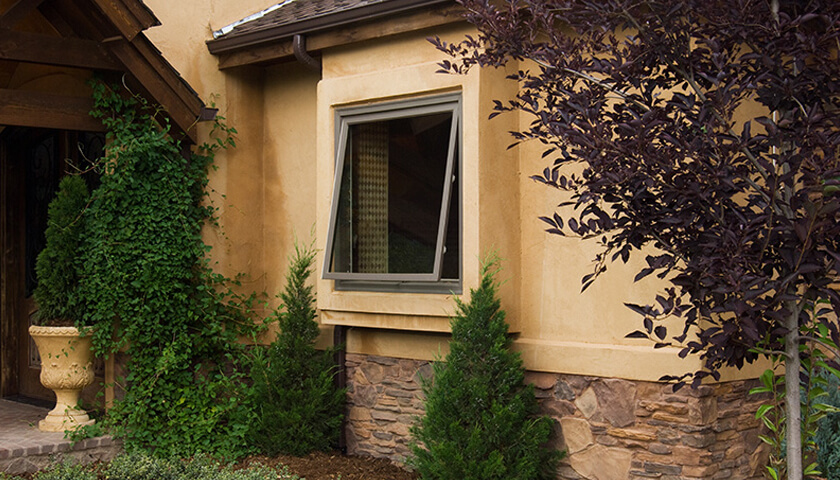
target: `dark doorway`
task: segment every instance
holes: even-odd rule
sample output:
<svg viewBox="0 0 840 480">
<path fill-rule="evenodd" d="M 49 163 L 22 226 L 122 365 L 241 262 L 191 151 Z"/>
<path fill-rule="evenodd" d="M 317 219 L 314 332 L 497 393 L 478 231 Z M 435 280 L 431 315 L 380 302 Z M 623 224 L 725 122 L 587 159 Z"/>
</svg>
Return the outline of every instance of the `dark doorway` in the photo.
<svg viewBox="0 0 840 480">
<path fill-rule="evenodd" d="M 90 169 L 90 160 L 100 158 L 104 144 L 104 134 L 27 128 L 6 128 L 0 134 L 0 254 L 0 353 L 0 397 L 14 396 L 48 400 L 54 399 L 54 394 L 40 385 L 40 361 L 35 347 L 28 334 L 28 329 L 37 311 L 32 295 L 38 280 L 35 271 L 35 260 L 44 246 L 44 234 L 47 224 L 47 206 L 55 195 L 61 177 L 68 174 L 77 174 Z M 95 187 L 98 182 L 96 175 L 90 172 L 85 175 L 91 187 Z"/>
</svg>

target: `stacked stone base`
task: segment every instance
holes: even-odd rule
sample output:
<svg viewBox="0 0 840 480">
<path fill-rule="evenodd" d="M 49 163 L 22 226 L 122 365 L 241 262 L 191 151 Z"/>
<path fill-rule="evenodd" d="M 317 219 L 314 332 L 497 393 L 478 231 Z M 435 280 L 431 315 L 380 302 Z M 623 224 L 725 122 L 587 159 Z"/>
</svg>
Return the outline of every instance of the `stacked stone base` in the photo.
<svg viewBox="0 0 840 480">
<path fill-rule="evenodd" d="M 761 424 L 753 414 L 765 398 L 748 395 L 749 389 L 757 384 L 752 381 L 739 381 L 673 392 L 671 386 L 659 383 L 572 375 L 528 372 L 527 380 L 535 385 L 542 412 L 556 420 L 555 448 L 567 450 L 567 455 L 558 470 L 557 479 L 576 480 L 659 479 L 663 480 L 762 479 L 768 452 L 759 438 Z M 347 444 L 349 453 L 390 459 L 402 463 L 409 457 L 409 428 L 424 411 L 420 377 L 430 377 L 432 373 L 430 362 L 364 355 L 348 354 L 346 364 L 348 377 Z"/>
</svg>

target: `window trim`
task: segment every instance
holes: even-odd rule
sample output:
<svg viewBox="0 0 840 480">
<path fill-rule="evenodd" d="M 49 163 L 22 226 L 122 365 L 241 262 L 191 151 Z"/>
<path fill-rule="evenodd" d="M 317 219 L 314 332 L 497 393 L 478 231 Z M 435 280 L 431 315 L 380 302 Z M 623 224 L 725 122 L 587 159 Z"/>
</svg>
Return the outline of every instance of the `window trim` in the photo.
<svg viewBox="0 0 840 480">
<path fill-rule="evenodd" d="M 328 231 L 322 274 L 322 278 L 336 280 L 336 290 L 403 291 L 422 293 L 450 293 L 461 289 L 462 266 L 459 258 L 458 279 L 441 278 L 453 188 L 459 188 L 457 198 L 461 199 L 461 186 L 460 175 L 462 154 L 461 95 L 457 93 L 370 105 L 340 108 L 335 109 L 335 165 Z M 380 273 L 334 272 L 330 270 L 333 255 L 338 207 L 350 127 L 357 124 L 421 116 L 436 113 L 452 113 L 452 119 L 446 165 L 444 176 L 451 181 L 445 182 L 442 197 L 435 251 L 435 261 L 432 273 Z M 462 242 L 461 225 L 458 225 L 458 242 Z M 462 249 L 459 244 L 459 257 Z"/>
</svg>

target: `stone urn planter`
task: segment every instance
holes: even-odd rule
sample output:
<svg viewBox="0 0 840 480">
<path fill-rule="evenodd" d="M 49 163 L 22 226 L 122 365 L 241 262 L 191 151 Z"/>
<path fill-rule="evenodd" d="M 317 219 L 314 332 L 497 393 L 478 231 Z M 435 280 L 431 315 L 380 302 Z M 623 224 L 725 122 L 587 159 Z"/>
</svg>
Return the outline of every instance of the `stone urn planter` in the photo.
<svg viewBox="0 0 840 480">
<path fill-rule="evenodd" d="M 50 411 L 45 419 L 39 422 L 40 431 L 55 432 L 71 431 L 83 426 L 95 423 L 84 410 L 78 408 L 81 391 L 94 381 L 93 358 L 90 335 L 81 335 L 77 327 L 30 326 L 29 332 L 36 344 L 41 358 L 40 382 L 47 388 L 53 390 L 56 395 L 56 407 Z"/>
</svg>

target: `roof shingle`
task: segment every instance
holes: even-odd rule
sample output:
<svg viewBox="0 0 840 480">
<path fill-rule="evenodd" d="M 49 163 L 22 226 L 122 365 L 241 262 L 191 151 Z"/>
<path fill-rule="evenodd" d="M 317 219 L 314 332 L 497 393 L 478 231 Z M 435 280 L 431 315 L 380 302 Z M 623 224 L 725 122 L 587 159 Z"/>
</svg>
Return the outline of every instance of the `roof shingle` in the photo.
<svg viewBox="0 0 840 480">
<path fill-rule="evenodd" d="M 391 0 L 291 0 L 262 16 L 253 20 L 243 23 L 235 27 L 228 35 L 238 35 L 297 23 L 304 20 L 308 20 L 350 10 L 364 6 L 379 3 L 384 3 Z"/>
</svg>

